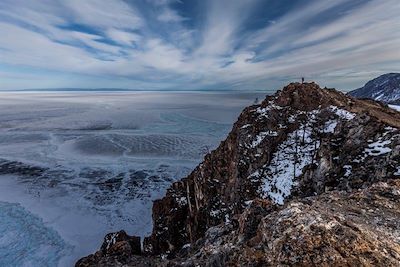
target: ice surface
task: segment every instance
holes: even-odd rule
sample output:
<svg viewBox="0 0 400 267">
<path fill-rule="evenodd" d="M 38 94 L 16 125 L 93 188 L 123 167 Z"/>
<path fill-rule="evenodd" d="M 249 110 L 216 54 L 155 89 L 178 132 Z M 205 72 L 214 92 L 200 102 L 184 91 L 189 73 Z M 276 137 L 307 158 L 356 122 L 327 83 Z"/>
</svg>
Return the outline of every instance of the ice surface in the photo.
<svg viewBox="0 0 400 267">
<path fill-rule="evenodd" d="M 130 234 L 143 236 L 149 234 L 151 227 L 151 212 L 152 200 L 160 198 L 172 182 L 185 176 L 202 160 L 204 153 L 216 147 L 229 131 L 241 110 L 252 103 L 256 97 L 263 98 L 262 94 L 243 93 L 142 93 L 60 93 L 2 93 L 0 100 L 0 196 L 2 216 L 0 223 L 0 266 L 7 266 L 12 258 L 20 266 L 56 266 L 72 266 L 77 259 L 98 249 L 106 233 L 124 229 Z M 24 230 L 22 217 L 33 224 L 37 232 Z M 4 237 L 14 245 L 4 247 Z M 7 215 L 6 211 L 18 211 L 14 217 Z M 25 254 L 28 243 L 36 244 Z M 48 247 L 46 240 L 51 241 Z M 14 228 L 10 231 L 12 223 Z"/>
<path fill-rule="evenodd" d="M 4 202 L 0 202 L 0 256 L 1 266 L 51 266 L 55 266 L 59 263 L 60 258 L 71 251 L 72 247 L 68 246 L 55 230 L 46 227 L 43 221 L 38 217 L 25 210 L 22 205 Z M 11 253 L 17 251 L 20 253 Z"/>
</svg>

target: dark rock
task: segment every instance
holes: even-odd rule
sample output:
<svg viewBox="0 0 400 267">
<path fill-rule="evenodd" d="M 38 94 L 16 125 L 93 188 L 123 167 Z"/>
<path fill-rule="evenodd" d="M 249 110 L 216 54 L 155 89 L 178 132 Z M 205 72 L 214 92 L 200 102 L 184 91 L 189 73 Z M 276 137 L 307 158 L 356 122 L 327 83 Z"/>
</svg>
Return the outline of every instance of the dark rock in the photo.
<svg viewBox="0 0 400 267">
<path fill-rule="evenodd" d="M 142 255 L 140 237 L 127 235 L 124 230 L 114 233 L 110 233 L 105 236 L 104 241 L 99 251 L 80 260 L 75 264 L 80 267 L 87 266 L 112 266 L 107 263 L 111 258 L 115 265 L 116 263 L 125 264 L 130 261 L 130 258 L 136 255 Z M 105 262 L 106 265 L 101 265 L 100 262 Z"/>
<path fill-rule="evenodd" d="M 121 230 L 121 231 L 114 233 L 110 233 L 105 236 L 104 241 L 102 245 L 100 250 L 105 254 L 109 254 L 118 253 L 118 249 L 114 246 L 120 242 L 129 246 L 122 245 L 117 246 L 123 249 L 121 251 L 123 254 L 124 252 L 129 250 L 130 254 L 135 255 L 140 255 L 141 253 L 141 246 L 140 237 L 127 235 L 125 231 Z"/>
</svg>

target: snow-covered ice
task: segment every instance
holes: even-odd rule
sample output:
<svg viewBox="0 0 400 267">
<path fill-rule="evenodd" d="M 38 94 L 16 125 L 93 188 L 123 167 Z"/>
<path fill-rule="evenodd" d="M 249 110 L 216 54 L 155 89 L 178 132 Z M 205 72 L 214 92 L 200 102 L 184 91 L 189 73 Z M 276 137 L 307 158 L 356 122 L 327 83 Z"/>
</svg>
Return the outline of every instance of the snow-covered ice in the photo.
<svg viewBox="0 0 400 267">
<path fill-rule="evenodd" d="M 106 233 L 124 229 L 131 235 L 148 235 L 151 229 L 151 210 L 152 200 L 161 197 L 172 182 L 187 175 L 201 160 L 204 154 L 215 147 L 227 134 L 242 108 L 251 104 L 256 97 L 263 98 L 262 94 L 245 93 L 160 93 L 156 92 L 110 93 L 58 93 L 1 93 L 0 108 L 0 266 L 9 266 L 10 261 L 19 266 L 65 266 L 72 266 L 77 259 L 98 249 Z M 26 231 L 27 224 L 33 226 L 35 231 Z"/>
</svg>

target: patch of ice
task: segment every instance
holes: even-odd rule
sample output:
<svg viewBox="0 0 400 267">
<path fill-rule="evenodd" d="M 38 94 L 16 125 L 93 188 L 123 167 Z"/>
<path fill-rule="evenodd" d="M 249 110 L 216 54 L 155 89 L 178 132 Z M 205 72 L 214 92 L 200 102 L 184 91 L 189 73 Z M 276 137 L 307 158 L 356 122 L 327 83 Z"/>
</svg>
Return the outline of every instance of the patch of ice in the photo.
<svg viewBox="0 0 400 267">
<path fill-rule="evenodd" d="M 0 202 L 0 266 L 57 266 L 61 258 L 72 251 L 72 247 L 68 245 L 64 241 L 55 230 L 46 226 L 42 219 L 34 215 L 18 204 L 5 202 Z"/>
<path fill-rule="evenodd" d="M 251 126 L 251 124 L 247 124 L 241 127 L 241 129 L 243 129 L 247 128 Z"/>
</svg>

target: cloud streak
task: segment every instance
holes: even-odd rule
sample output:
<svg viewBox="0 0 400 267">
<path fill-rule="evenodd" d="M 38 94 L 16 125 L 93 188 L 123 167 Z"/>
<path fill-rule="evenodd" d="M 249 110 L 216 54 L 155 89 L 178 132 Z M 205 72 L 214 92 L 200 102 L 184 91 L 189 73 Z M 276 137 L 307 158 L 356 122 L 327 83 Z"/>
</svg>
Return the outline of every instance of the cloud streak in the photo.
<svg viewBox="0 0 400 267">
<path fill-rule="evenodd" d="M 199 1 L 149 0 L 145 1 L 57 0 L 3 0 L 0 4 L 0 68 L 0 89 L 11 89 L 49 87 L 120 87 L 134 89 L 168 89 L 183 90 L 206 89 L 249 90 L 274 88 L 299 77 L 304 76 L 327 85 L 347 89 L 359 86 L 367 80 L 384 72 L 400 70 L 400 20 L 399 16 L 400 8 L 396 0 L 360 0 L 352 2 L 342 0 L 334 1 L 285 1 L 239 0 Z"/>
</svg>

